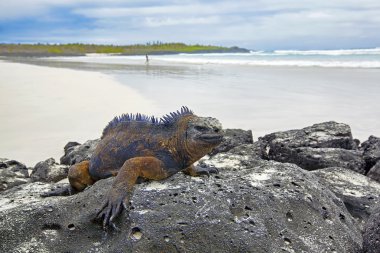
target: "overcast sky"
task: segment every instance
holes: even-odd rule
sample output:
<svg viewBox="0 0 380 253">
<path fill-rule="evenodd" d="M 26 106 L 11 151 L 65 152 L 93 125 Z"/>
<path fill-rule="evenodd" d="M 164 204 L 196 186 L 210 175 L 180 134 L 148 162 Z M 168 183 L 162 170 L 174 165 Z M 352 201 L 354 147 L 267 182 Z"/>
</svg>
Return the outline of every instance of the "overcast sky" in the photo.
<svg viewBox="0 0 380 253">
<path fill-rule="evenodd" d="M 177 42 L 224 45 L 229 47 L 234 45 L 259 50 L 286 49 L 321 49 L 366 48 L 380 47 L 380 0 L 251 0 L 217 1 L 163 0 L 159 1 L 129 0 L 0 0 L 0 42 L 40 43 L 68 43 L 78 42 L 85 43 L 122 44 L 145 43 L 150 41 Z"/>
</svg>

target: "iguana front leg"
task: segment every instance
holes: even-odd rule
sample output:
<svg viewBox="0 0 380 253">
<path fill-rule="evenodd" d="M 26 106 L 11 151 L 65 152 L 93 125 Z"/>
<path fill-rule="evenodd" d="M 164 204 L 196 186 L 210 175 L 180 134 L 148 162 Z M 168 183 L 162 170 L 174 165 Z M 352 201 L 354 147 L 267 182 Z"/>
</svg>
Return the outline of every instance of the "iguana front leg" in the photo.
<svg viewBox="0 0 380 253">
<path fill-rule="evenodd" d="M 115 227 L 113 223 L 114 219 L 122 212 L 123 208 L 127 210 L 128 208 L 129 200 L 133 191 L 133 188 L 138 178 L 141 178 L 155 180 L 160 180 L 171 176 L 165 170 L 163 163 L 158 159 L 154 157 L 136 157 L 128 160 L 124 163 L 116 177 L 111 189 L 108 193 L 107 198 L 105 202 L 97 214 L 97 219 L 103 219 L 103 228 L 106 228 L 109 224 Z"/>
<path fill-rule="evenodd" d="M 190 166 L 184 170 L 183 169 L 183 173 L 184 173 L 191 176 L 198 176 L 205 175 L 210 176 L 211 173 L 218 174 L 219 172 L 217 168 L 213 167 L 205 167 L 190 165 L 192 166 Z"/>
</svg>

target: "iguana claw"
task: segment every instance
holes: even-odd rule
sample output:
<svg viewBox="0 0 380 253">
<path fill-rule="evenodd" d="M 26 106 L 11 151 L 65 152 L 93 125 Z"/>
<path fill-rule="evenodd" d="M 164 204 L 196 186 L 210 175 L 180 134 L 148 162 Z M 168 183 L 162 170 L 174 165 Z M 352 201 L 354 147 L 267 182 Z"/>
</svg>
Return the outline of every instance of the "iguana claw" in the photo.
<svg viewBox="0 0 380 253">
<path fill-rule="evenodd" d="M 96 215 L 96 219 L 98 220 L 102 220 L 103 225 L 103 229 L 106 230 L 110 225 L 113 229 L 117 230 L 121 230 L 114 224 L 114 220 L 119 216 L 123 209 L 128 210 L 128 206 L 125 201 L 126 201 L 126 198 L 122 196 L 119 195 L 114 197 L 115 193 L 111 191 L 107 199 L 99 210 Z"/>
</svg>

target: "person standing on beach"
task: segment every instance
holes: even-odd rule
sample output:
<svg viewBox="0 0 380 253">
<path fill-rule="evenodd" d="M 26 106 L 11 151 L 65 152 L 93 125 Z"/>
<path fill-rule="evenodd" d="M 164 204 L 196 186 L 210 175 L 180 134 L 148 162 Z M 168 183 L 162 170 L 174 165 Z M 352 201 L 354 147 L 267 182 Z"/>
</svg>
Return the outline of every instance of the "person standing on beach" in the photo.
<svg viewBox="0 0 380 253">
<path fill-rule="evenodd" d="M 147 53 L 146 55 L 146 64 L 148 64 L 149 63 L 149 59 Z"/>
</svg>

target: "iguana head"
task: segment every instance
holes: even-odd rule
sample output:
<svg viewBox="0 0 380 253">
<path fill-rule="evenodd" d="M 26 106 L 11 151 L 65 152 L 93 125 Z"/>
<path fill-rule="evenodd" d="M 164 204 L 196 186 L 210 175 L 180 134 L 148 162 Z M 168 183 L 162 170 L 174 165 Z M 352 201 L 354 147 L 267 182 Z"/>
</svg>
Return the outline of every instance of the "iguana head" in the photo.
<svg viewBox="0 0 380 253">
<path fill-rule="evenodd" d="M 221 123 L 217 119 L 209 117 L 199 117 L 194 115 L 190 117 L 189 116 L 186 128 L 186 137 L 185 144 L 189 153 L 189 155 L 193 158 L 194 162 L 210 152 L 213 148 L 217 146 L 221 143 L 223 138 L 222 127 Z"/>
<path fill-rule="evenodd" d="M 160 119 L 160 123 L 168 127 L 175 129 L 175 137 L 170 140 L 175 142 L 170 145 L 175 146 L 180 158 L 184 162 L 183 166 L 188 166 L 207 154 L 211 152 L 213 148 L 219 145 L 222 141 L 223 137 L 221 124 L 217 119 L 209 117 L 199 117 L 193 114 L 191 110 L 184 106 L 180 110 L 171 113 L 164 116 Z"/>
</svg>

